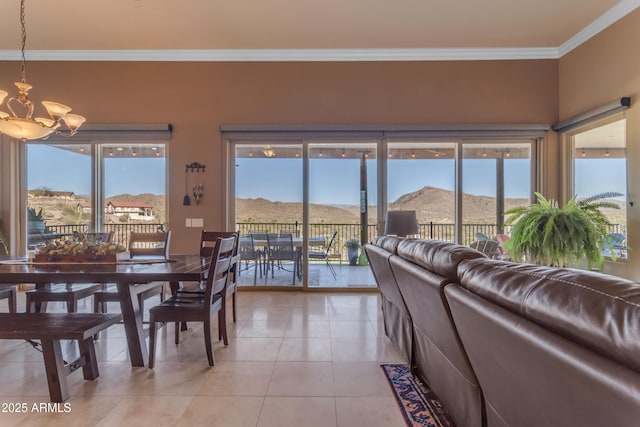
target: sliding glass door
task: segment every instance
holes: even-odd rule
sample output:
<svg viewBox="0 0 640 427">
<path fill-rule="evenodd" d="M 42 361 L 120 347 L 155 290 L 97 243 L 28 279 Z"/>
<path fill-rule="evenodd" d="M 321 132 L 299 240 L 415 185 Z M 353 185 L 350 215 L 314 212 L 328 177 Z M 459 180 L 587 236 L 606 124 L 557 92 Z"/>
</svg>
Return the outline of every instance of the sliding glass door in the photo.
<svg viewBox="0 0 640 427">
<path fill-rule="evenodd" d="M 363 243 L 371 242 L 384 232 L 387 211 L 415 211 L 418 224 L 418 236 L 470 245 L 476 240 L 505 238 L 504 212 L 512 208 L 530 205 L 535 179 L 534 138 L 507 139 L 501 138 L 492 140 L 448 137 L 392 136 L 393 137 L 340 136 L 291 140 L 230 139 L 232 175 L 230 181 L 232 224 L 243 236 L 244 251 L 241 284 L 245 286 L 276 286 L 320 288 L 376 287 L 362 249 Z M 267 234 L 291 234 L 298 263 L 273 258 Z"/>
<path fill-rule="evenodd" d="M 300 287 L 305 283 L 310 287 L 374 287 L 375 283 L 362 251 L 362 242 L 367 242 L 376 237 L 377 213 L 377 147 L 375 142 L 345 143 L 340 141 L 324 142 L 309 141 L 289 142 L 254 142 L 249 143 L 235 142 L 234 147 L 234 202 L 235 228 L 241 232 L 241 253 L 243 259 L 239 282 L 241 286 Z M 349 240 L 357 245 L 355 256 L 350 261 L 347 246 Z M 292 260 L 287 249 L 289 234 L 294 255 Z M 285 241 L 276 248 L 273 242 L 277 237 Z"/>
<path fill-rule="evenodd" d="M 366 257 L 362 256 L 362 244 L 371 241 L 377 234 L 377 144 L 373 142 L 356 143 L 347 141 L 334 141 L 330 142 L 309 142 L 305 144 L 308 151 L 308 234 L 307 249 L 308 287 L 370 287 L 375 285 L 370 269 L 366 267 Z"/>
<path fill-rule="evenodd" d="M 504 234 L 504 212 L 517 206 L 527 206 L 531 203 L 532 187 L 532 163 L 531 152 L 532 142 L 488 141 L 463 142 L 462 157 L 462 231 L 459 242 L 467 245 L 478 240 L 495 239 L 498 234 Z"/>
<path fill-rule="evenodd" d="M 303 282 L 302 254 L 303 240 L 303 156 L 302 145 L 298 143 L 286 144 L 282 143 L 264 142 L 266 143 L 235 144 L 235 169 L 235 229 L 241 232 L 240 250 L 242 258 L 239 280 L 239 286 L 274 286 L 301 287 Z"/>
</svg>

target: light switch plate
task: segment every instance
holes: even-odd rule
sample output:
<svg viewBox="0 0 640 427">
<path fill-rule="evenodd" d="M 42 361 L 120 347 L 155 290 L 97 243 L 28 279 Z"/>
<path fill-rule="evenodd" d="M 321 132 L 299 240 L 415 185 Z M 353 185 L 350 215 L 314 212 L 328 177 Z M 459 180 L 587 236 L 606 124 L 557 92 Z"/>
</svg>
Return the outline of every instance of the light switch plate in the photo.
<svg viewBox="0 0 640 427">
<path fill-rule="evenodd" d="M 204 222 L 203 218 L 192 218 L 191 221 L 191 226 L 194 227 L 198 227 L 202 228 L 204 226 Z"/>
</svg>

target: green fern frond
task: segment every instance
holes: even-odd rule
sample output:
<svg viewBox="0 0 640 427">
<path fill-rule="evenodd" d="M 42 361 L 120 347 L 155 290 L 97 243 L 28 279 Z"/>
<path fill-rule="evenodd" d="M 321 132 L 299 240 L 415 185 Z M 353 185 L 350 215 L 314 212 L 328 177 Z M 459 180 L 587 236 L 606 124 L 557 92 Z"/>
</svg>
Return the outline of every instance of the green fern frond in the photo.
<svg viewBox="0 0 640 427">
<path fill-rule="evenodd" d="M 602 250 L 607 240 L 609 222 L 599 208 L 615 204 L 601 200 L 621 195 L 619 193 L 607 192 L 581 200 L 571 199 L 561 209 L 555 199 L 548 199 L 536 192 L 537 202 L 527 207 L 518 207 L 504 213 L 510 217 L 504 223 L 513 226 L 510 238 L 504 246 L 514 259 L 529 259 L 545 265 L 569 265 L 586 258 L 589 266 L 602 264 L 603 260 Z"/>
</svg>

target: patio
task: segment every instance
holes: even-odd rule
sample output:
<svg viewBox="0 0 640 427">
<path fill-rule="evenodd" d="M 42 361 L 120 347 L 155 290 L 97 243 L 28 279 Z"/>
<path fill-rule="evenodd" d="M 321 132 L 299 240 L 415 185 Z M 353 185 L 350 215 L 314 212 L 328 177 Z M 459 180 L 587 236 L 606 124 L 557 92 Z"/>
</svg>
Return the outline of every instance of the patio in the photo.
<svg viewBox="0 0 640 427">
<path fill-rule="evenodd" d="M 370 269 L 368 266 L 351 266 L 344 260 L 341 264 L 337 261 L 331 261 L 336 273 L 335 280 L 328 266 L 323 262 L 313 262 L 309 264 L 308 271 L 308 288 L 348 288 L 353 289 L 372 288 L 376 287 L 375 281 Z M 253 282 L 254 274 L 254 267 L 250 266 L 248 270 L 242 270 L 238 282 L 239 286 L 246 287 L 283 286 L 291 286 L 291 271 L 276 268 L 273 279 L 270 271 L 267 278 L 258 276 L 255 286 Z M 296 278 L 296 287 L 302 287 L 302 282 Z"/>
</svg>

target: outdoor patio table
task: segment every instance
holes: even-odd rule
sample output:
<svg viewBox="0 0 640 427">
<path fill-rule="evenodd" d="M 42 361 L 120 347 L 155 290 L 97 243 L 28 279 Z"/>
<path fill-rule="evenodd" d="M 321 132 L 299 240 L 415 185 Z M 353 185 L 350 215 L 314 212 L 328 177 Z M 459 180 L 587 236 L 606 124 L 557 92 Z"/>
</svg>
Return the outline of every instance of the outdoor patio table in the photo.
<svg viewBox="0 0 640 427">
<path fill-rule="evenodd" d="M 297 263 L 297 275 L 298 279 L 301 279 L 302 263 L 302 248 L 304 241 L 302 237 L 293 237 L 292 240 L 293 247 L 296 249 L 296 258 L 295 262 Z M 325 236 L 319 236 L 317 237 L 310 237 L 308 240 L 308 246 L 324 246 L 326 242 Z M 257 239 L 253 239 L 254 247 L 261 248 L 266 248 L 267 244 L 267 240 Z"/>
<path fill-rule="evenodd" d="M 326 242 L 325 237 L 312 237 L 308 239 L 308 246 L 323 246 Z M 253 242 L 255 247 L 261 248 L 267 245 L 267 239 L 256 239 L 254 238 Z M 293 246 L 298 248 L 302 247 L 303 243 L 303 237 L 293 237 L 292 240 Z"/>
<path fill-rule="evenodd" d="M 150 282 L 166 281 L 170 283 L 173 290 L 177 289 L 180 281 L 199 281 L 207 267 L 207 261 L 198 255 L 172 255 L 169 260 L 142 259 L 120 261 L 116 263 L 29 263 L 24 258 L 4 256 L 0 256 L 0 283 L 25 284 L 33 284 L 37 287 L 46 287 L 53 283 L 115 283 L 117 287 L 131 362 L 132 366 L 145 366 L 148 361 L 148 354 L 143 327 L 143 320 L 138 301 L 137 295 L 153 286 Z"/>
</svg>

